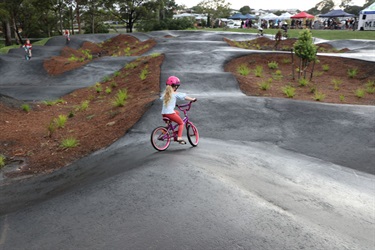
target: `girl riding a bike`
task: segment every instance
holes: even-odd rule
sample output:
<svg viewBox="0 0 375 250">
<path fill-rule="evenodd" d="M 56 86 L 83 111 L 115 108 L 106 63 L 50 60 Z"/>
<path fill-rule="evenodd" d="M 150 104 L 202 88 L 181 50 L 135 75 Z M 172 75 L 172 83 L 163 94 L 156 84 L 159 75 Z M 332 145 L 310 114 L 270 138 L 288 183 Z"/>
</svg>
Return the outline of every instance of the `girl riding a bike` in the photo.
<svg viewBox="0 0 375 250">
<path fill-rule="evenodd" d="M 179 125 L 178 130 L 178 134 L 177 141 L 181 144 L 187 144 L 182 138 L 183 128 L 184 123 L 180 116 L 178 111 L 175 108 L 177 99 L 180 100 L 196 101 L 198 99 L 194 98 L 188 97 L 186 93 L 176 92 L 180 85 L 180 79 L 175 76 L 170 76 L 166 82 L 166 88 L 161 97 L 160 98 L 163 102 L 162 112 L 161 112 L 163 117 L 166 117 L 175 122 Z"/>
</svg>

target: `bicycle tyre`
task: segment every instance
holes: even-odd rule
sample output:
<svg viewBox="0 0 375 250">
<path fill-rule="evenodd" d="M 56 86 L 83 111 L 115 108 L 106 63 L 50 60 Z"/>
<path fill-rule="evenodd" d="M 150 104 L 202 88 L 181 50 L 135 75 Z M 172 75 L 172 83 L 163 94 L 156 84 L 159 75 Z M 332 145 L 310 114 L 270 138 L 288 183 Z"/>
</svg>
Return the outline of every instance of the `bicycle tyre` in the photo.
<svg viewBox="0 0 375 250">
<path fill-rule="evenodd" d="M 151 134 L 151 143 L 154 148 L 159 151 L 163 151 L 167 149 L 169 146 L 171 141 L 171 137 L 169 136 L 167 128 L 161 126 L 154 129 Z"/>
<path fill-rule="evenodd" d="M 187 137 L 190 144 L 194 147 L 196 147 L 198 145 L 199 141 L 199 133 L 197 127 L 191 122 L 190 122 L 186 124 Z"/>
</svg>

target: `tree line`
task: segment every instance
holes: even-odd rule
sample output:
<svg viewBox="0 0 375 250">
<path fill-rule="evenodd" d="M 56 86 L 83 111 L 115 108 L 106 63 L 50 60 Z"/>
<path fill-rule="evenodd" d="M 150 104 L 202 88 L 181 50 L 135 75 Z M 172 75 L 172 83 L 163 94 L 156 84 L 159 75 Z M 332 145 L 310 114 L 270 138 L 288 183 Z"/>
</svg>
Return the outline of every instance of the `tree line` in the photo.
<svg viewBox="0 0 375 250">
<path fill-rule="evenodd" d="M 0 0 L 0 35 L 4 37 L 6 46 L 11 45 L 13 41 L 17 44 L 22 44 L 25 38 L 36 38 L 49 37 L 62 34 L 65 29 L 69 29 L 71 34 L 77 33 L 104 33 L 108 32 L 109 28 L 104 22 L 110 20 L 123 24 L 127 32 L 132 32 L 135 27 L 140 31 L 145 31 L 169 29 L 174 30 L 191 28 L 194 27 L 194 20 L 190 19 L 173 19 L 173 15 L 176 10 L 186 9 L 186 7 L 177 5 L 174 0 Z M 216 18 L 225 18 L 230 16 L 232 11 L 231 5 L 224 0 L 203 0 L 191 9 L 194 13 L 206 13 L 208 18 L 207 22 L 210 27 Z M 315 15 L 328 12 L 334 8 L 334 0 L 322 0 L 313 8 L 307 11 L 311 14 Z M 346 12 L 358 15 L 359 11 L 375 2 L 375 0 L 366 0 L 365 6 L 355 6 L 351 5 L 352 0 L 341 0 L 340 8 L 341 6 Z M 243 6 L 239 11 L 243 14 L 251 14 L 253 10 L 248 6 Z"/>
<path fill-rule="evenodd" d="M 104 21 L 113 20 L 117 23 L 122 23 L 128 32 L 132 32 L 136 23 L 145 22 L 147 28 L 147 21 L 152 24 L 156 22 L 158 23 L 166 19 L 172 19 L 173 13 L 179 6 L 172 0 L 0 0 L 0 32 L 4 38 L 6 46 L 11 45 L 13 40 L 18 44 L 22 44 L 25 38 L 34 38 L 49 37 L 57 35 L 62 35 L 65 29 L 69 29 L 71 34 L 78 33 L 107 33 L 109 28 Z"/>
</svg>

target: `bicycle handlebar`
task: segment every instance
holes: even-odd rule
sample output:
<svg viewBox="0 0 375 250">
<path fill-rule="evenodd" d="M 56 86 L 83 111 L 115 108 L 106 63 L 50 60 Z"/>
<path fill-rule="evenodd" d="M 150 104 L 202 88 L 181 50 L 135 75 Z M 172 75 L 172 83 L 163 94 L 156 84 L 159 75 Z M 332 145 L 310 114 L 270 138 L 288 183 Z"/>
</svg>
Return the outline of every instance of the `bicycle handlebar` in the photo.
<svg viewBox="0 0 375 250">
<path fill-rule="evenodd" d="M 175 106 L 177 107 L 182 111 L 189 111 L 191 107 L 191 104 L 194 102 L 198 100 L 196 99 L 193 101 L 191 101 L 188 103 L 177 105 Z M 188 108 L 185 108 L 186 107 Z"/>
</svg>

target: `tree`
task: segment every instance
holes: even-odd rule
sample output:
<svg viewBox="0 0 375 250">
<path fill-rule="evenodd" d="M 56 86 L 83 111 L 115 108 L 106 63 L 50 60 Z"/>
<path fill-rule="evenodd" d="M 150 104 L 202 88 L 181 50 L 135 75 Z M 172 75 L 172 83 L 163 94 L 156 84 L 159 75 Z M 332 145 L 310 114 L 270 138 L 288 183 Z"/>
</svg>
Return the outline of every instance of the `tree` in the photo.
<svg viewBox="0 0 375 250">
<path fill-rule="evenodd" d="M 121 21 L 126 23 L 127 27 L 127 32 L 128 32 L 132 33 L 135 22 L 141 19 L 142 17 L 147 16 L 147 14 L 151 10 L 147 10 L 146 6 L 144 5 L 150 1 L 144 0 L 127 0 L 123 1 L 117 0 L 105 0 L 104 3 L 105 8 L 114 16 Z"/>
<path fill-rule="evenodd" d="M 304 29 L 299 35 L 297 42 L 294 45 L 294 50 L 296 55 L 300 58 L 299 73 L 300 73 L 298 79 L 302 74 L 304 78 L 306 78 L 306 74 L 308 66 L 309 66 L 310 62 L 315 62 L 316 58 L 317 48 L 314 44 L 311 32 L 307 29 Z M 312 71 L 311 74 L 311 78 L 313 74 L 313 72 Z"/>
<path fill-rule="evenodd" d="M 334 0 L 324 0 L 316 4 L 316 6 L 315 6 L 317 10 L 318 10 L 322 13 L 326 13 L 330 11 L 334 8 L 335 4 L 333 1 Z"/>
<path fill-rule="evenodd" d="M 212 26 L 212 19 L 213 21 L 217 18 L 222 17 L 226 17 L 230 16 L 230 8 L 231 4 L 226 2 L 225 0 L 204 0 L 197 5 L 198 7 L 201 11 L 199 12 L 206 13 L 208 16 L 208 21 L 211 28 Z"/>
<path fill-rule="evenodd" d="M 242 6 L 244 7 L 240 8 L 239 12 L 243 14 L 244 15 L 252 13 L 251 12 L 251 10 L 249 6 Z"/>
</svg>

